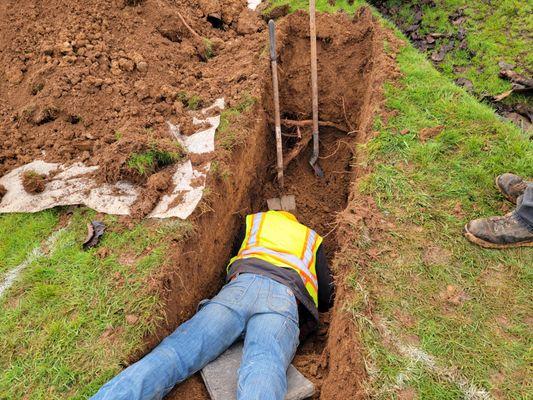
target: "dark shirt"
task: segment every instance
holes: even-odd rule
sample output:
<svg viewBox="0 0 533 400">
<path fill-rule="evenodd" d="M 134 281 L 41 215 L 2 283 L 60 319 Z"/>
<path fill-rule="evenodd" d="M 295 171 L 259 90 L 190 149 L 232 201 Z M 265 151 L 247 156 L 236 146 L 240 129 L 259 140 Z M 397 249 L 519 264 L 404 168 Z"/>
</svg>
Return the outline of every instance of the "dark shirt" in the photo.
<svg viewBox="0 0 533 400">
<path fill-rule="evenodd" d="M 322 246 L 321 244 L 317 250 L 315 267 L 318 281 L 318 310 L 306 288 L 300 275 L 292 269 L 288 268 L 281 268 L 258 258 L 249 258 L 237 260 L 230 265 L 227 276 L 228 280 L 238 273 L 251 273 L 266 276 L 289 287 L 293 292 L 299 304 L 299 316 L 301 336 L 304 337 L 317 328 L 319 316 L 318 311 L 323 312 L 329 310 L 333 304 L 334 294 L 333 278 Z M 233 246 L 232 257 L 236 256 L 245 238 L 245 227 L 241 226 L 238 236 Z"/>
</svg>

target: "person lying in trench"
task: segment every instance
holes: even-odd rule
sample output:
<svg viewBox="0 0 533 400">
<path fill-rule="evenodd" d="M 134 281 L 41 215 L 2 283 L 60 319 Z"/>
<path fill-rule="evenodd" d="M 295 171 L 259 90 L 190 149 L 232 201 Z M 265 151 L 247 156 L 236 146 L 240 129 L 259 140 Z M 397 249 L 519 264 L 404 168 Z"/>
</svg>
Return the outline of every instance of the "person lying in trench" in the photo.
<svg viewBox="0 0 533 400">
<path fill-rule="evenodd" d="M 249 400 L 283 400 L 287 390 L 287 369 L 293 358 L 301 338 L 316 329 L 318 325 L 319 311 L 327 311 L 333 303 L 333 280 L 322 246 L 323 239 L 314 231 L 299 222 L 293 214 L 282 211 L 269 211 L 246 216 L 246 230 L 243 229 L 227 269 L 227 283 L 215 297 L 201 302 L 195 315 L 180 326 L 147 355 L 109 381 L 93 396 L 92 400 L 144 400 L 161 399 L 177 384 L 185 380 L 215 359 L 237 340 L 244 336 L 244 346 L 242 362 L 238 372 L 237 398 Z"/>
</svg>

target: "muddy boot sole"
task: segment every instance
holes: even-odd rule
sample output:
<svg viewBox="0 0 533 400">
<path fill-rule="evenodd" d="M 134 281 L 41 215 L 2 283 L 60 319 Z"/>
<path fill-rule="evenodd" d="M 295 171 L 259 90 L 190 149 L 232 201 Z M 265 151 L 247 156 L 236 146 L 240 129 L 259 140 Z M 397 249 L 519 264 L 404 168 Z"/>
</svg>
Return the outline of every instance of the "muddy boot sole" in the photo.
<svg viewBox="0 0 533 400">
<path fill-rule="evenodd" d="M 503 249 L 521 247 L 533 247 L 533 241 L 529 242 L 524 242 L 504 244 L 498 244 L 486 241 L 476 236 L 469 232 L 467 228 L 468 223 L 464 228 L 463 233 L 466 238 L 471 242 L 485 248 L 499 249 Z"/>
</svg>

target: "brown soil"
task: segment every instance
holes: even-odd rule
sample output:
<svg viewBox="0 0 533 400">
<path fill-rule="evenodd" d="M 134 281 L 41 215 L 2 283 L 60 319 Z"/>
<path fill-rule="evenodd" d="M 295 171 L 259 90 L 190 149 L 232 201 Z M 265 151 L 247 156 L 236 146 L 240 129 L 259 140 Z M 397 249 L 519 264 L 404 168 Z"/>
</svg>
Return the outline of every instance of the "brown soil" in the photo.
<svg viewBox="0 0 533 400">
<path fill-rule="evenodd" d="M 79 161 L 104 167 L 97 172 L 99 179 L 110 182 L 124 179 L 144 184 L 147 177 L 140 177 L 123 165 L 130 153 L 145 148 L 148 142 L 165 147 L 170 135 L 165 121 L 180 123 L 183 133 L 193 133 L 188 109 L 210 104 L 216 98 L 224 96 L 231 107 L 243 93 L 257 94 L 258 77 L 254 70 L 261 46 L 264 23 L 259 19 L 250 19 L 245 0 L 200 1 L 192 3 L 185 0 L 145 0 L 134 6 L 127 6 L 124 0 L 90 0 L 81 2 L 56 0 L 44 2 L 4 0 L 0 7 L 0 71 L 0 131 L 3 139 L 0 143 L 0 177 L 14 168 L 37 159 L 60 163 Z M 197 35 L 208 40 L 209 58 L 201 58 L 195 47 L 198 41 Z M 237 29 L 242 15 L 241 30 Z"/>
<path fill-rule="evenodd" d="M 30 170 L 25 172 L 22 177 L 22 184 L 26 192 L 32 194 L 42 193 L 45 189 L 46 184 L 47 180 L 45 176 Z"/>
</svg>

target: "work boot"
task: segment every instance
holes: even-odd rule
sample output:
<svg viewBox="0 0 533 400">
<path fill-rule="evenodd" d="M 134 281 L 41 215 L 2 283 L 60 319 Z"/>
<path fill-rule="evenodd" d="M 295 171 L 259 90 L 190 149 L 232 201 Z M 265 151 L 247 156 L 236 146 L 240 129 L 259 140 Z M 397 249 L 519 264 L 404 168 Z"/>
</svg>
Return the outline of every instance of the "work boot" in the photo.
<svg viewBox="0 0 533 400">
<path fill-rule="evenodd" d="M 464 229 L 464 235 L 471 242 L 486 248 L 495 248 L 528 247 L 533 247 L 533 231 L 529 229 L 523 222 L 518 219 L 514 212 L 501 216 L 478 219 L 472 221 L 467 224 Z"/>
<path fill-rule="evenodd" d="M 517 203 L 517 198 L 523 194 L 527 186 L 528 182 L 519 176 L 511 173 L 505 173 L 496 177 L 496 185 L 500 192 L 511 202 L 515 204 Z"/>
</svg>

